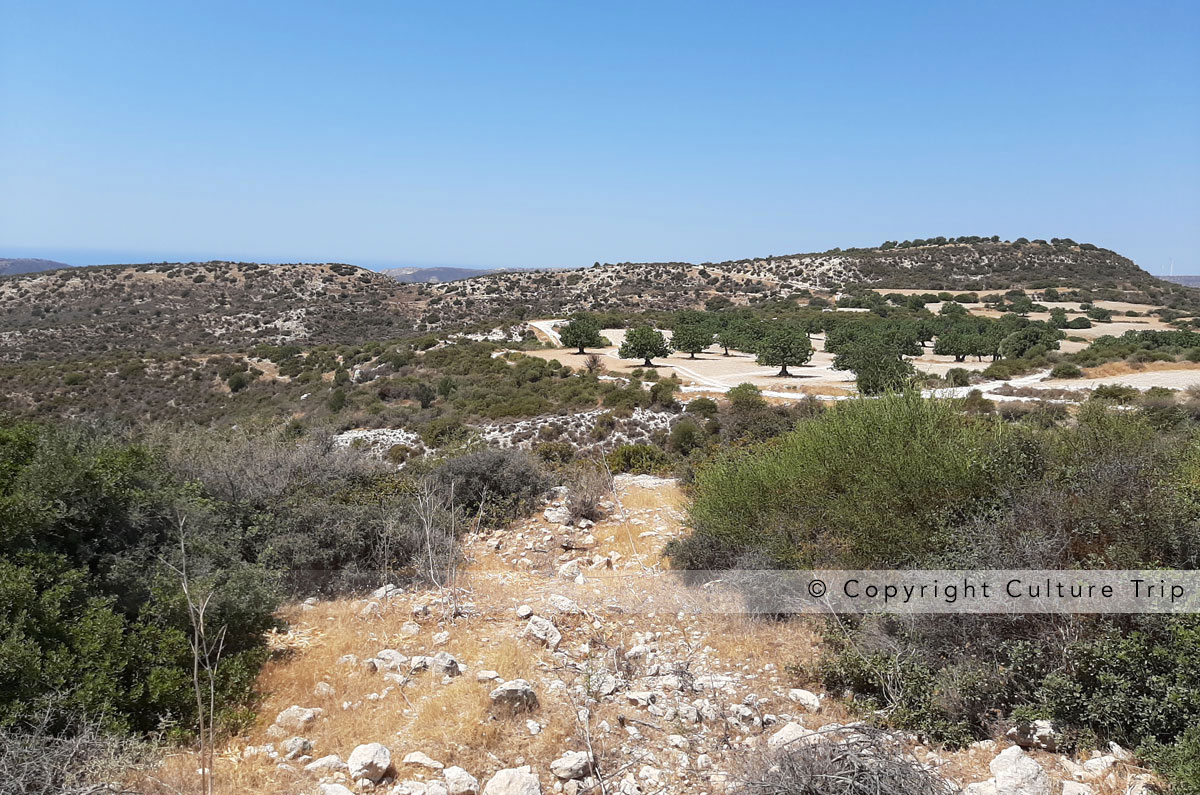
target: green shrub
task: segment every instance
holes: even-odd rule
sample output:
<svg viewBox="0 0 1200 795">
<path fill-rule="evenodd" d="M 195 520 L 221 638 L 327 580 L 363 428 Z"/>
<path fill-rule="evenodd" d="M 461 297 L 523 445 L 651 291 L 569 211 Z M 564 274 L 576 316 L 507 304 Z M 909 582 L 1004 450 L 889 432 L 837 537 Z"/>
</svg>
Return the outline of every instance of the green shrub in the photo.
<svg viewBox="0 0 1200 795">
<path fill-rule="evenodd" d="M 1082 377 L 1083 373 L 1081 369 L 1076 365 L 1067 362 L 1063 362 L 1054 366 L 1050 373 L 1050 378 L 1063 379 L 1072 379 Z"/>
<path fill-rule="evenodd" d="M 1092 390 L 1091 397 L 1097 400 L 1110 401 L 1122 404 L 1132 403 L 1141 396 L 1139 390 L 1132 386 L 1120 384 L 1102 384 L 1097 386 Z"/>
<path fill-rule="evenodd" d="M 686 405 L 685 412 L 696 415 L 706 419 L 711 419 L 717 415 L 719 408 L 717 403 L 710 398 L 704 397 L 700 397 L 690 400 Z"/>
<path fill-rule="evenodd" d="M 645 474 L 656 474 L 664 471 L 670 466 L 670 458 L 660 449 L 652 445 L 642 444 L 624 444 L 609 453 L 606 459 L 612 471 L 620 473 Z"/>
<path fill-rule="evenodd" d="M 697 473 L 690 522 L 705 546 L 725 549 L 709 567 L 730 566 L 743 551 L 754 550 L 785 566 L 850 565 L 866 562 L 899 564 L 916 559 L 939 544 L 938 527 L 945 515 L 963 503 L 1002 488 L 1004 470 L 986 467 L 985 445 L 1003 433 L 1003 427 L 987 422 L 966 420 L 951 402 L 923 401 L 917 393 L 875 399 L 848 401 L 798 425 L 794 431 L 750 450 L 727 453 Z"/>
<path fill-rule="evenodd" d="M 953 387 L 964 387 L 969 385 L 970 379 L 970 372 L 964 368 L 949 368 L 945 375 L 945 379 L 948 384 Z"/>
</svg>

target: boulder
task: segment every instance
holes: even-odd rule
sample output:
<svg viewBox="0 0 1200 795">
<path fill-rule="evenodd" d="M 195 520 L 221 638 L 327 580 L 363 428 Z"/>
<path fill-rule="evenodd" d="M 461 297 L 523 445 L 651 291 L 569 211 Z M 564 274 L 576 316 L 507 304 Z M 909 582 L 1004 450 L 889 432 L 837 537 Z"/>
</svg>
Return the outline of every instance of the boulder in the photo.
<svg viewBox="0 0 1200 795">
<path fill-rule="evenodd" d="M 531 772 L 529 765 L 519 768 L 504 769 L 499 771 L 485 784 L 482 795 L 541 795 L 542 791 L 538 777 Z"/>
<path fill-rule="evenodd" d="M 543 516 L 546 521 L 552 524 L 560 525 L 569 523 L 571 519 L 570 512 L 566 507 L 556 506 L 546 508 L 543 512 Z"/>
<path fill-rule="evenodd" d="M 562 756 L 550 763 L 550 770 L 558 778 L 565 781 L 582 778 L 590 773 L 592 765 L 590 754 L 584 751 L 566 751 Z"/>
<path fill-rule="evenodd" d="M 452 766 L 445 769 L 443 773 L 449 795 L 479 795 L 479 781 L 460 766 Z"/>
<path fill-rule="evenodd" d="M 391 759 L 390 751 L 380 743 L 370 743 L 357 746 L 352 752 L 348 761 L 349 772 L 352 779 L 367 779 L 373 782 L 378 782 L 384 775 L 390 765 Z"/>
<path fill-rule="evenodd" d="M 282 730 L 298 733 L 313 723 L 323 714 L 323 710 L 319 708 L 306 708 L 294 705 L 280 712 L 273 723 Z"/>
<path fill-rule="evenodd" d="M 539 704 L 538 699 L 532 687 L 528 681 L 521 679 L 515 679 L 504 683 L 492 690 L 489 696 L 494 707 L 505 708 L 514 712 L 534 710 Z"/>
<path fill-rule="evenodd" d="M 804 727 L 796 722 L 789 722 L 773 734 L 768 739 L 767 743 L 770 748 L 781 748 L 799 742 L 812 742 L 815 736 L 819 738 L 817 733 Z"/>
<path fill-rule="evenodd" d="M 1013 746 L 1006 749 L 991 761 L 989 768 L 995 779 L 996 795 L 1051 795 L 1052 791 L 1050 779 L 1040 764 L 1018 746 Z"/>
<path fill-rule="evenodd" d="M 1012 727 L 1006 734 L 1007 738 L 1020 747 L 1027 749 L 1037 749 L 1056 752 L 1058 744 L 1058 736 L 1051 722 L 1047 720 L 1036 720 Z"/>
</svg>

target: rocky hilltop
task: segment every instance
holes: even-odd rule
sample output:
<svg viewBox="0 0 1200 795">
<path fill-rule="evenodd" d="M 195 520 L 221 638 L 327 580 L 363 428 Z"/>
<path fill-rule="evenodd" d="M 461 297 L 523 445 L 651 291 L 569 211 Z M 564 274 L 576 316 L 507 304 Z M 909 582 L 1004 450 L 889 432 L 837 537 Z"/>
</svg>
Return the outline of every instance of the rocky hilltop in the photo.
<svg viewBox="0 0 1200 795">
<path fill-rule="evenodd" d="M 834 292 L 856 285 L 879 289 L 1001 291 L 1016 287 L 1067 286 L 1115 293 L 1128 300 L 1154 300 L 1169 303 L 1170 295 L 1187 292 L 1179 286 L 1155 278 L 1127 258 L 1109 250 L 1070 241 L 1000 241 L 963 238 L 854 249 L 696 264 L 683 262 L 598 264 L 584 270 L 519 272 L 489 274 L 449 284 L 425 286 L 435 323 L 498 311 L 517 302 L 545 315 L 583 310 L 672 309 L 696 305 L 719 294 L 741 303 L 763 295 L 786 295 L 808 291 Z"/>
</svg>

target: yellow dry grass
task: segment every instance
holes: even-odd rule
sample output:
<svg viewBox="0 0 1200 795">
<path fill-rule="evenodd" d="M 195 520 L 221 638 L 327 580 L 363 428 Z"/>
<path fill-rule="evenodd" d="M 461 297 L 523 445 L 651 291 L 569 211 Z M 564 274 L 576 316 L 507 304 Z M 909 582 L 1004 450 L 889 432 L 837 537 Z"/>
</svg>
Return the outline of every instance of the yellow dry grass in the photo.
<svg viewBox="0 0 1200 795">
<path fill-rule="evenodd" d="M 1094 367 L 1084 369 L 1084 378 L 1104 378 L 1117 377 L 1134 373 L 1189 370 L 1200 369 L 1200 363 L 1186 362 L 1173 362 L 1159 361 L 1146 363 L 1117 361 L 1105 363 Z"/>
</svg>

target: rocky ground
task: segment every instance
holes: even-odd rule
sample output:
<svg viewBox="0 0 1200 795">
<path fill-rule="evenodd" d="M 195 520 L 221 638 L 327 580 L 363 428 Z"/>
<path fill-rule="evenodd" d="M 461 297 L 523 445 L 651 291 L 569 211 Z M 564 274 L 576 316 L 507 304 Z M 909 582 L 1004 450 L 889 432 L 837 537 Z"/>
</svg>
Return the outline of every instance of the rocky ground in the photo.
<svg viewBox="0 0 1200 795">
<path fill-rule="evenodd" d="M 289 631 L 271 639 L 280 651 L 259 682 L 266 696 L 258 726 L 224 750 L 216 766 L 217 790 L 229 792 L 422 795 L 533 795 L 537 793 L 675 794 L 732 792 L 750 766 L 771 752 L 841 743 L 866 733 L 842 700 L 815 687 L 801 672 L 819 654 L 819 627 L 812 618 L 776 623 L 715 609 L 717 596 L 700 595 L 701 609 L 683 610 L 678 586 L 661 559 L 662 544 L 685 531 L 680 492 L 672 480 L 620 475 L 598 521 L 570 523 L 563 491 L 555 492 L 541 513 L 497 532 L 467 538 L 464 563 L 441 589 L 384 586 L 365 599 L 304 603 L 288 610 Z M 1075 757 L 1057 754 L 1054 727 L 1036 724 L 954 753 L 922 744 L 917 736 L 890 735 L 910 759 L 972 795 L 1100 795 L 1147 792 L 1148 776 L 1122 748 Z"/>
</svg>

